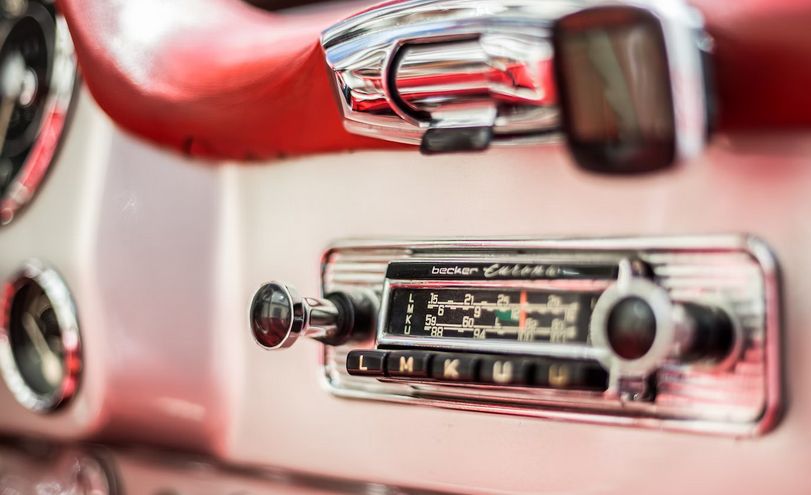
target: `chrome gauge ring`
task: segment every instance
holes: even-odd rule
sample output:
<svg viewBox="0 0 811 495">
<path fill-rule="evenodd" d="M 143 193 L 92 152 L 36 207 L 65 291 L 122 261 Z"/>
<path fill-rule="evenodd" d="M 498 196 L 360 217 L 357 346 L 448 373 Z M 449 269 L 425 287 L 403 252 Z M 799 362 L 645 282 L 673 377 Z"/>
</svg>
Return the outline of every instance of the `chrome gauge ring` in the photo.
<svg viewBox="0 0 811 495">
<path fill-rule="evenodd" d="M 5 285 L 2 291 L 2 303 L 4 310 L 0 327 L 0 370 L 7 385 L 18 402 L 28 409 L 40 413 L 50 412 L 67 403 L 76 393 L 82 368 L 81 340 L 75 307 L 67 287 L 57 272 L 38 261 L 33 260 L 26 263 Z"/>
</svg>

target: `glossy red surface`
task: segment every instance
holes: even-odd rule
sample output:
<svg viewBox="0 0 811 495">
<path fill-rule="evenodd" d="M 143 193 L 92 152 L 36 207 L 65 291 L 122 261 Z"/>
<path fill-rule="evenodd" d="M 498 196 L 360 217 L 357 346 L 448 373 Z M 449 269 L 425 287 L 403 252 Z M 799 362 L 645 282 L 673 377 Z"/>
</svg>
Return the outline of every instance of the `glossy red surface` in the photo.
<svg viewBox="0 0 811 495">
<path fill-rule="evenodd" d="M 356 9 L 283 16 L 266 13 L 236 0 L 115 0 L 103 3 L 96 0 L 63 0 L 58 3 L 71 28 L 85 83 L 101 107 L 123 128 L 152 141 L 201 157 L 245 159 L 277 157 L 315 152 L 394 146 L 388 143 L 355 136 L 344 131 L 330 88 L 318 40 L 321 30 L 354 13 Z"/>
<path fill-rule="evenodd" d="M 714 72 L 719 110 L 719 129 L 734 131 L 775 131 L 811 127 L 811 38 L 809 30 L 811 23 L 811 3 L 801 0 L 741 0 L 729 1 L 707 0 L 690 0 L 704 15 L 708 31 L 715 39 Z"/>
<path fill-rule="evenodd" d="M 356 4 L 287 15 L 270 14 L 251 7 L 238 0 L 57 0 L 71 28 L 85 82 L 100 106 L 122 127 L 153 142 L 204 158 L 261 159 L 330 151 L 396 147 L 400 145 L 348 134 L 343 128 L 333 97 L 318 41 L 321 30 L 363 9 Z M 811 4 L 796 0 L 746 0 L 731 2 L 700 0 L 696 4 L 705 15 L 708 29 L 717 42 L 714 60 L 720 130 L 782 130 L 811 127 L 811 37 L 807 36 L 811 20 Z"/>
</svg>

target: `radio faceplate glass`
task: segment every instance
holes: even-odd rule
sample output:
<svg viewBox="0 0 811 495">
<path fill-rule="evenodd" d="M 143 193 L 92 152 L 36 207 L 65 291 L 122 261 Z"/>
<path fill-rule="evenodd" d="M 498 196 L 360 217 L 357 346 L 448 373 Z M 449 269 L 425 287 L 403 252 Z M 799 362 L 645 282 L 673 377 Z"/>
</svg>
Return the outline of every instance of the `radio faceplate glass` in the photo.
<svg viewBox="0 0 811 495">
<path fill-rule="evenodd" d="M 770 252 L 760 241 L 744 236 L 711 236 L 689 238 L 471 241 L 371 242 L 348 243 L 331 248 L 323 257 L 323 293 L 362 291 L 380 303 L 377 328 L 365 341 L 324 348 L 324 370 L 331 391 L 340 396 L 539 417 L 746 436 L 761 433 L 774 424 L 779 404 L 776 268 Z"/>
<path fill-rule="evenodd" d="M 390 287 L 386 306 L 388 316 L 379 338 L 381 344 L 398 338 L 402 339 L 431 337 L 457 340 L 461 343 L 481 340 L 496 341 L 535 342 L 589 344 L 588 331 L 591 311 L 600 293 L 567 292 L 528 288 L 507 289 L 483 287 L 445 288 L 423 287 L 417 284 L 398 284 Z"/>
</svg>

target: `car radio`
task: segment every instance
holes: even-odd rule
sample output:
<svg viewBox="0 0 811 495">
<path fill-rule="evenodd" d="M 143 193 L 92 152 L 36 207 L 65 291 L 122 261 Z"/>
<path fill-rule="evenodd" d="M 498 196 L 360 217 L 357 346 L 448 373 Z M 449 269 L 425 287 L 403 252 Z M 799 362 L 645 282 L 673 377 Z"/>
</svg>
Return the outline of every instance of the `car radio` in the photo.
<svg viewBox="0 0 811 495">
<path fill-rule="evenodd" d="M 744 236 L 708 236 L 690 238 L 377 242 L 339 243 L 324 254 L 322 277 L 324 299 L 301 298 L 293 287 L 275 281 L 261 287 L 250 310 L 254 338 L 267 349 L 289 347 L 302 334 L 326 342 L 323 359 L 324 375 L 331 391 L 339 396 L 548 418 L 749 436 L 763 432 L 775 422 L 779 401 L 777 268 L 769 251 L 759 240 Z"/>
</svg>

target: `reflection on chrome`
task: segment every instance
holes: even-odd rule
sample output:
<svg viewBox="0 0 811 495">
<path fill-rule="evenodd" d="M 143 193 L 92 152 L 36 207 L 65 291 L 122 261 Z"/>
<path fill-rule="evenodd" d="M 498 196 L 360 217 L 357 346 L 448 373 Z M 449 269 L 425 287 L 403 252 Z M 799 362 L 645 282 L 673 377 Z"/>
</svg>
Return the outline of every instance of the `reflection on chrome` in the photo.
<svg viewBox="0 0 811 495">
<path fill-rule="evenodd" d="M 550 27 L 555 18 L 571 10 L 574 4 L 566 2 L 537 2 L 526 0 L 491 0 L 475 2 L 451 1 L 411 1 L 381 8 L 350 18 L 322 34 L 322 42 L 340 99 L 347 129 L 352 132 L 405 143 L 420 144 L 430 129 L 491 128 L 494 142 L 541 142 L 549 140 L 559 123 L 554 84 Z"/>
<path fill-rule="evenodd" d="M 322 43 L 346 129 L 352 133 L 419 145 L 424 153 L 484 150 L 492 144 L 526 144 L 557 140 L 562 131 L 579 165 L 602 172 L 627 173 L 651 171 L 697 155 L 703 147 L 707 125 L 704 76 L 697 34 L 702 25 L 686 4 L 679 0 L 642 5 L 626 3 L 612 4 L 597 0 L 535 2 L 530 0 L 421 0 L 384 5 L 346 20 L 322 33 Z M 623 132 L 613 133 L 600 128 L 602 141 L 586 140 L 578 133 L 584 125 L 595 122 L 621 125 Z M 658 132 L 652 137 L 623 131 L 652 119 Z M 625 39 L 639 40 L 641 31 L 646 35 L 632 46 Z M 582 65 L 572 74 L 571 66 Z"/>
</svg>

